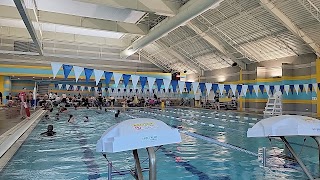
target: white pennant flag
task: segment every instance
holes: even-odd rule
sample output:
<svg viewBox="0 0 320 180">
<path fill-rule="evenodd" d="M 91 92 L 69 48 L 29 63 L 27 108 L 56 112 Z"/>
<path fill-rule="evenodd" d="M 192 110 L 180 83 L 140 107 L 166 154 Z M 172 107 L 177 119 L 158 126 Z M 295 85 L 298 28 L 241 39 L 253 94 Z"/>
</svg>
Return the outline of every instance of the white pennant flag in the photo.
<svg viewBox="0 0 320 180">
<path fill-rule="evenodd" d="M 264 85 L 267 95 L 269 96 L 270 86 L 271 85 Z"/>
<path fill-rule="evenodd" d="M 91 87 L 88 87 L 88 91 L 90 92 L 91 91 Z"/>
<path fill-rule="evenodd" d="M 233 84 L 231 84 L 230 87 L 234 96 L 236 95 L 236 91 L 237 85 Z"/>
<path fill-rule="evenodd" d="M 165 90 L 165 92 L 168 92 L 170 86 L 171 80 L 169 79 L 163 79 L 164 86 Z"/>
<path fill-rule="evenodd" d="M 185 86 L 185 82 L 183 81 L 178 81 L 179 91 L 180 89 L 180 93 L 181 95 L 183 91 Z"/>
<path fill-rule="evenodd" d="M 303 84 L 304 88 L 306 92 L 306 94 L 308 94 L 309 88 L 308 84 Z"/>
<path fill-rule="evenodd" d="M 298 96 L 299 88 L 299 84 L 294 84 L 294 88 Z"/>
<path fill-rule="evenodd" d="M 205 83 L 207 95 L 209 96 L 212 88 L 212 83 Z"/>
<path fill-rule="evenodd" d="M 62 84 L 58 84 L 59 90 L 62 88 Z"/>
<path fill-rule="evenodd" d="M 289 85 L 284 85 L 284 89 L 287 95 L 288 95 L 288 94 L 290 87 Z"/>
<path fill-rule="evenodd" d="M 137 86 L 138 82 L 140 78 L 140 76 L 136 75 L 131 75 L 132 82 L 133 86 L 133 90 L 135 90 Z"/>
<path fill-rule="evenodd" d="M 280 85 L 274 85 L 275 91 L 275 92 L 279 92 L 280 90 Z"/>
<path fill-rule="evenodd" d="M 152 77 L 147 77 L 147 79 L 149 87 L 149 93 L 153 93 L 152 88 L 153 90 L 153 86 L 156 80 L 156 78 Z"/>
<path fill-rule="evenodd" d="M 114 80 L 115 84 L 115 88 L 117 88 L 119 84 L 120 80 L 122 76 L 122 74 L 118 73 L 113 73 Z"/>
<path fill-rule="evenodd" d="M 98 91 L 98 87 L 94 87 L 96 93 Z"/>
<path fill-rule="evenodd" d="M 317 83 L 313 83 L 312 86 L 313 84 L 313 88 L 315 92 L 316 94 L 317 92 L 317 88 L 318 90 Z"/>
<path fill-rule="evenodd" d="M 98 70 L 94 69 L 94 73 L 95 77 L 96 85 L 98 85 L 102 76 L 104 73 L 104 71 L 100 70 Z"/>
<path fill-rule="evenodd" d="M 257 97 L 258 95 L 259 85 L 253 85 L 254 90 L 256 94 Z"/>
<path fill-rule="evenodd" d="M 86 86 L 81 86 L 81 91 L 84 91 L 85 87 Z"/>
<path fill-rule="evenodd" d="M 63 64 L 61 63 L 55 62 L 51 62 L 51 65 L 53 74 L 53 78 L 57 77 L 56 76 Z"/>
<path fill-rule="evenodd" d="M 66 90 L 69 90 L 70 86 L 69 84 L 66 84 Z"/>
<path fill-rule="evenodd" d="M 248 86 L 248 85 L 242 85 L 242 93 L 245 97 L 247 92 Z"/>
<path fill-rule="evenodd" d="M 200 82 L 192 82 L 192 85 L 194 94 L 196 94 L 198 89 L 199 83 Z"/>
<path fill-rule="evenodd" d="M 80 76 L 84 69 L 83 67 L 75 66 L 73 66 L 74 74 L 75 74 L 76 82 L 77 82 Z"/>
<path fill-rule="evenodd" d="M 218 84 L 218 86 L 221 96 L 223 94 L 224 88 L 224 84 Z"/>
<path fill-rule="evenodd" d="M 108 93 L 111 94 L 112 93 L 112 89 L 110 88 L 108 88 Z"/>
</svg>

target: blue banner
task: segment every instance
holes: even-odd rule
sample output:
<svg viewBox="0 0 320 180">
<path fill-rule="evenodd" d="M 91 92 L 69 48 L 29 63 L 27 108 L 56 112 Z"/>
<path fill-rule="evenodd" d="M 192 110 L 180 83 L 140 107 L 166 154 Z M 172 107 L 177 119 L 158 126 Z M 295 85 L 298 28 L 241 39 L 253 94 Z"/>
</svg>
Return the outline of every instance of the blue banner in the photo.
<svg viewBox="0 0 320 180">
<path fill-rule="evenodd" d="M 161 87 L 163 83 L 163 79 L 156 79 L 156 82 L 158 91 L 162 90 L 161 89 Z"/>
<path fill-rule="evenodd" d="M 63 68 L 64 74 L 65 79 L 67 79 L 73 67 L 72 65 L 67 65 L 63 64 Z"/>
<path fill-rule="evenodd" d="M 224 89 L 225 89 L 227 94 L 228 94 L 231 88 L 230 85 L 224 85 Z"/>
<path fill-rule="evenodd" d="M 107 86 L 108 86 L 111 80 L 113 73 L 111 72 L 105 72 L 105 82 Z"/>
<path fill-rule="evenodd" d="M 129 82 L 131 75 L 123 74 L 123 82 L 125 86 L 125 88 L 126 88 Z"/>
<path fill-rule="evenodd" d="M 143 92 L 145 85 L 147 81 L 147 77 L 144 77 L 140 76 L 140 80 L 141 88 L 142 92 Z"/>
<path fill-rule="evenodd" d="M 173 92 L 177 92 L 178 80 L 172 80 L 171 83 L 173 91 Z M 170 91 L 169 90 L 169 92 L 170 92 Z"/>
<path fill-rule="evenodd" d="M 199 83 L 199 85 L 201 93 L 204 93 L 205 91 L 205 87 L 206 89 L 205 84 L 206 83 Z"/>
<path fill-rule="evenodd" d="M 270 90 L 273 95 L 274 93 L 274 89 L 275 89 L 274 85 L 270 85 Z"/>
<path fill-rule="evenodd" d="M 239 85 L 238 83 L 237 88 L 238 93 L 240 96 L 242 89 L 242 85 Z"/>
<path fill-rule="evenodd" d="M 218 84 L 212 84 L 212 88 L 214 92 L 215 95 L 216 93 L 218 88 Z"/>
<path fill-rule="evenodd" d="M 93 72 L 93 69 L 85 68 L 84 69 L 84 70 L 86 78 L 86 82 L 89 82 L 91 76 Z"/>
<path fill-rule="evenodd" d="M 264 94 L 264 85 L 259 85 L 259 88 L 262 94 Z"/>
<path fill-rule="evenodd" d="M 185 82 L 186 88 L 189 93 L 191 90 L 191 88 L 192 82 Z"/>
<path fill-rule="evenodd" d="M 253 85 L 248 85 L 248 89 L 251 96 L 252 95 L 253 89 Z"/>
</svg>

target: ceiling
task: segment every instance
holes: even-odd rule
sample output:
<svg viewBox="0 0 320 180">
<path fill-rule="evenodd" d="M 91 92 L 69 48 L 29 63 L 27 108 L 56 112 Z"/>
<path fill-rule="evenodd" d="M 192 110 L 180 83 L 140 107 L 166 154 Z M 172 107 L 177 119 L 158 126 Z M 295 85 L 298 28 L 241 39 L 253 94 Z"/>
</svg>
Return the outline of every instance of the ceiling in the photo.
<svg viewBox="0 0 320 180">
<path fill-rule="evenodd" d="M 3 56 L 19 55 L 20 59 L 32 59 L 36 57 L 47 64 L 55 58 L 68 57 L 71 63 L 100 67 L 111 68 L 115 63 L 120 71 L 123 64 L 126 70 L 134 66 L 136 71 L 143 71 L 144 66 L 152 71 L 163 71 L 167 72 L 176 71 L 201 74 L 202 71 L 209 71 L 229 67 L 235 62 L 243 68 L 250 63 L 272 60 L 292 56 L 310 53 L 320 54 L 320 0 L 222 0 L 219 6 L 215 6 L 197 15 L 189 21 L 179 25 L 170 32 L 141 48 L 134 54 L 126 59 L 120 58 L 120 52 L 135 42 L 140 40 L 179 14 L 184 7 L 193 2 L 186 0 L 83 0 L 25 0 L 26 12 L 34 29 L 34 36 L 26 24 L 26 19 L 21 18 L 21 9 L 17 10 L 16 0 L 1 0 L 0 5 L 0 63 Z M 6 58 L 6 63 L 15 60 Z M 41 49 L 37 48 L 37 41 Z M 42 51 L 42 56 L 38 54 Z"/>
</svg>

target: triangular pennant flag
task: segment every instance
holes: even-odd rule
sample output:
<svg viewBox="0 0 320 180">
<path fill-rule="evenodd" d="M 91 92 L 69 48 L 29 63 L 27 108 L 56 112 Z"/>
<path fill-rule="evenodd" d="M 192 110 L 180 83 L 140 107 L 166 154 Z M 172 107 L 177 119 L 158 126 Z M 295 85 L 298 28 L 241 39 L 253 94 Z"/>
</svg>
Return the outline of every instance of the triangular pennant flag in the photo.
<svg viewBox="0 0 320 180">
<path fill-rule="evenodd" d="M 79 91 L 81 87 L 82 86 L 77 86 L 77 90 Z"/>
<path fill-rule="evenodd" d="M 113 74 L 112 72 L 106 72 L 104 73 L 105 75 L 105 82 L 107 86 L 109 85 Z"/>
<path fill-rule="evenodd" d="M 280 85 L 274 85 L 275 92 L 279 92 L 280 90 Z"/>
<path fill-rule="evenodd" d="M 198 90 L 199 84 L 199 82 L 192 82 L 192 86 L 194 94 L 196 94 Z"/>
<path fill-rule="evenodd" d="M 143 92 L 145 85 L 147 81 L 147 77 L 140 77 L 141 91 L 142 92 Z"/>
<path fill-rule="evenodd" d="M 123 74 L 123 81 L 125 88 L 126 88 L 129 82 L 131 75 Z"/>
<path fill-rule="evenodd" d="M 118 73 L 113 73 L 114 81 L 116 89 L 117 88 L 119 84 L 120 80 L 122 76 L 122 74 Z"/>
<path fill-rule="evenodd" d="M 89 82 L 91 76 L 93 72 L 93 69 L 85 68 L 84 69 L 86 80 L 86 82 Z"/>
<path fill-rule="evenodd" d="M 62 89 L 66 89 L 66 84 L 62 84 Z"/>
<path fill-rule="evenodd" d="M 235 97 L 236 93 L 237 85 L 233 84 L 231 84 L 230 87 L 233 94 Z"/>
<path fill-rule="evenodd" d="M 258 96 L 259 86 L 260 85 L 253 85 L 254 90 L 256 94 L 256 96 Z"/>
<path fill-rule="evenodd" d="M 190 92 L 191 91 L 191 87 L 192 83 L 190 82 L 185 82 L 186 86 L 187 92 Z"/>
<path fill-rule="evenodd" d="M 238 95 L 241 95 L 242 87 L 243 86 L 239 84 L 236 86 L 238 93 Z"/>
<path fill-rule="evenodd" d="M 308 86 L 311 93 L 313 91 L 313 87 L 312 84 L 309 84 Z"/>
<path fill-rule="evenodd" d="M 64 78 L 67 79 L 73 67 L 72 65 L 65 65 L 64 63 L 63 67 L 64 73 Z"/>
<path fill-rule="evenodd" d="M 156 79 L 156 82 L 158 91 L 162 90 L 161 89 L 161 87 L 163 83 L 163 79 Z"/>
<path fill-rule="evenodd" d="M 205 92 L 205 87 L 206 89 L 205 83 L 199 83 L 199 87 L 202 94 L 203 93 Z"/>
<path fill-rule="evenodd" d="M 100 70 L 94 69 L 94 72 L 96 85 L 98 85 L 102 76 L 104 73 L 104 71 Z"/>
<path fill-rule="evenodd" d="M 315 92 L 315 93 L 319 92 L 317 90 L 318 86 L 317 88 L 317 83 L 313 83 L 312 85 Z"/>
<path fill-rule="evenodd" d="M 223 94 L 224 88 L 224 84 L 218 84 L 218 86 L 221 96 Z"/>
<path fill-rule="evenodd" d="M 298 96 L 299 90 L 299 84 L 295 84 L 293 85 L 294 87 L 295 92 L 296 90 L 296 92 Z M 293 91 L 292 92 L 293 94 Z"/>
<path fill-rule="evenodd" d="M 269 85 L 264 85 L 267 95 L 269 95 L 270 87 Z"/>
<path fill-rule="evenodd" d="M 185 82 L 183 81 L 178 81 L 178 84 L 181 95 L 183 91 L 185 86 Z"/>
<path fill-rule="evenodd" d="M 58 88 L 58 84 L 55 84 L 55 88 Z"/>
<path fill-rule="evenodd" d="M 66 84 L 66 90 L 69 90 L 70 86 L 69 84 Z"/>
<path fill-rule="evenodd" d="M 147 77 L 149 87 L 149 91 L 151 94 L 153 87 L 153 86 L 155 82 L 156 78 L 152 77 Z"/>
<path fill-rule="evenodd" d="M 164 87 L 165 92 L 168 92 L 170 85 L 171 80 L 169 79 L 163 79 Z"/>
<path fill-rule="evenodd" d="M 253 89 L 253 85 L 248 85 L 248 87 L 250 95 L 252 95 Z"/>
<path fill-rule="evenodd" d="M 86 86 L 81 86 L 80 90 L 81 88 L 81 91 L 84 91 L 85 87 Z"/>
<path fill-rule="evenodd" d="M 212 83 L 205 83 L 206 91 L 207 92 L 207 96 L 209 96 L 212 88 Z"/>
<path fill-rule="evenodd" d="M 132 82 L 133 86 L 133 89 L 137 89 L 137 86 L 140 76 L 136 75 L 131 75 Z"/>
<path fill-rule="evenodd" d="M 309 88 L 309 84 L 303 84 L 303 86 L 306 92 L 306 94 L 308 94 Z M 302 92 L 302 91 L 301 90 L 301 92 Z"/>
<path fill-rule="evenodd" d="M 294 88 L 294 85 L 289 85 L 290 90 L 293 95 Z"/>
<path fill-rule="evenodd" d="M 270 87 L 271 94 L 273 95 L 274 93 L 275 87 L 276 86 L 272 85 Z"/>
<path fill-rule="evenodd" d="M 218 88 L 218 84 L 212 84 L 211 87 L 215 95 L 217 92 Z"/>
<path fill-rule="evenodd" d="M 248 88 L 248 85 L 242 85 L 242 93 L 245 97 L 246 96 Z M 252 90 L 251 88 L 251 93 L 249 94 L 252 94 Z"/>
<path fill-rule="evenodd" d="M 59 91 L 62 87 L 62 84 L 58 84 Z"/>
<path fill-rule="evenodd" d="M 80 76 L 84 69 L 83 67 L 75 66 L 73 68 L 75 76 L 76 82 L 77 82 Z"/>
<path fill-rule="evenodd" d="M 259 88 L 262 94 L 264 94 L 264 85 L 259 85 Z"/>
<path fill-rule="evenodd" d="M 284 89 L 287 95 L 288 95 L 288 94 L 290 87 L 289 85 L 284 85 Z"/>
<path fill-rule="evenodd" d="M 228 94 L 231 88 L 230 85 L 224 85 L 224 89 L 225 89 L 227 94 Z"/>
<path fill-rule="evenodd" d="M 51 65 L 53 74 L 53 78 L 55 78 L 59 71 L 62 66 L 62 63 L 55 62 L 51 62 Z"/>
<path fill-rule="evenodd" d="M 177 92 L 178 80 L 171 80 L 171 83 L 173 92 Z"/>
<path fill-rule="evenodd" d="M 299 85 L 299 89 L 302 94 L 304 87 L 301 83 L 301 85 Z"/>
</svg>

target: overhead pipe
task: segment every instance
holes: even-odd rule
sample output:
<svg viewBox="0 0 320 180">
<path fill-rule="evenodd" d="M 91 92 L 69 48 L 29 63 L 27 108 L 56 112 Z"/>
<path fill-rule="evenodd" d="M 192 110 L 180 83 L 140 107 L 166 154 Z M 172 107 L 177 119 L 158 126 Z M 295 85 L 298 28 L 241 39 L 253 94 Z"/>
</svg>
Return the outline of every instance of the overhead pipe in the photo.
<svg viewBox="0 0 320 180">
<path fill-rule="evenodd" d="M 180 26 L 184 25 L 189 21 L 197 16 L 210 9 L 217 7 L 224 0 L 190 0 L 190 1 L 181 7 L 178 12 L 174 17 L 169 17 L 165 20 L 162 22 L 152 30 L 145 36 L 139 39 L 134 42 L 127 48 L 120 53 L 120 57 L 122 58 L 126 58 L 130 56 L 139 50 L 143 48 L 149 44 L 159 39 Z"/>
</svg>

